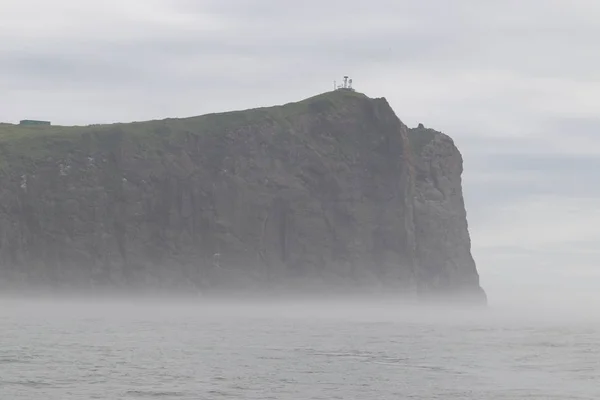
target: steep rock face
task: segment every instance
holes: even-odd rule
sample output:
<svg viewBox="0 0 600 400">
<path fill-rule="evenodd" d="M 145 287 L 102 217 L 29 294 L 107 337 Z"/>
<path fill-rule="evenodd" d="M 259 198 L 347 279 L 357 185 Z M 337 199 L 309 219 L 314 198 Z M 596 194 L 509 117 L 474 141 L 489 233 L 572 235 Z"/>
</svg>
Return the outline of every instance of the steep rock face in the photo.
<svg viewBox="0 0 600 400">
<path fill-rule="evenodd" d="M 416 252 L 416 262 L 418 266 L 419 281 L 427 283 L 421 289 L 429 294 L 443 295 L 449 292 L 459 293 L 463 296 L 485 301 L 485 294 L 479 285 L 479 277 L 471 252 L 471 245 L 462 190 L 461 177 L 463 170 L 463 162 L 462 157 L 451 138 L 444 134 L 431 129 L 427 129 L 421 124 L 417 128 L 408 130 L 411 143 L 415 173 L 414 220 L 417 247 Z"/>
<path fill-rule="evenodd" d="M 408 131 L 384 99 L 371 99 L 359 93 L 334 92 L 282 106 L 182 119 L 83 127 L 18 127 L 0 124 L 0 279 L 7 285 L 89 286 L 94 287 L 136 286 L 210 290 L 334 286 L 387 287 L 404 294 L 480 292 L 476 269 L 471 255 L 460 183 L 462 159 L 448 137 L 435 133 L 429 141 L 417 131 Z"/>
</svg>

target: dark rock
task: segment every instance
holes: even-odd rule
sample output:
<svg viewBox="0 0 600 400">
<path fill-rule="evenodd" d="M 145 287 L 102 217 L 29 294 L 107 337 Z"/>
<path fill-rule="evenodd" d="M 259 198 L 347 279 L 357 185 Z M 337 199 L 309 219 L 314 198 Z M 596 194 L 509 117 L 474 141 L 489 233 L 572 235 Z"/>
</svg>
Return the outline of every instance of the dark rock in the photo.
<svg viewBox="0 0 600 400">
<path fill-rule="evenodd" d="M 0 124 L 0 277 L 8 285 L 22 284 L 61 287 L 159 288 L 185 290 L 278 290 L 282 288 L 337 288 L 390 290 L 408 296 L 473 295 L 479 301 L 485 300 L 471 252 L 461 185 L 462 157 L 449 137 L 421 126 L 411 131 L 397 118 L 385 99 L 371 99 L 359 93 L 336 91 L 282 106 L 180 119 L 83 127 L 20 127 Z"/>
</svg>

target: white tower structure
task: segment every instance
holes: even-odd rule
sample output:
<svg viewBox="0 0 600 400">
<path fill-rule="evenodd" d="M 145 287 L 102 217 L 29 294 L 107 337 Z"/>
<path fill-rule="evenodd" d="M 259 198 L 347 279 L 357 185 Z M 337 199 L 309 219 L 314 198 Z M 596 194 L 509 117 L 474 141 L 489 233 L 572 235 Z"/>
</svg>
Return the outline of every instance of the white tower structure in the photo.
<svg viewBox="0 0 600 400">
<path fill-rule="evenodd" d="M 340 90 L 355 91 L 352 86 L 353 84 L 353 80 L 347 76 L 343 76 L 343 82 L 341 85 L 337 86 L 336 81 L 334 81 L 334 90 Z"/>
</svg>

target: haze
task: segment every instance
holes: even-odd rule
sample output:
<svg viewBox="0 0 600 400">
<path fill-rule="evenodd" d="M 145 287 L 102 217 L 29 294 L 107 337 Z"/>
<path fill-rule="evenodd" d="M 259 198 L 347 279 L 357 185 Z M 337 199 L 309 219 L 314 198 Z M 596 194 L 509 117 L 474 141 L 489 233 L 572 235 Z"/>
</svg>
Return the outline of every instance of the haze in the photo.
<svg viewBox="0 0 600 400">
<path fill-rule="evenodd" d="M 298 398 L 531 399 L 535 398 L 598 399 L 597 372 L 600 368 L 600 268 L 600 184 L 600 116 L 597 109 L 600 96 L 600 3 L 596 0 L 508 0 L 500 2 L 473 0 L 376 0 L 366 1 L 184 0 L 2 0 L 0 7 L 0 122 L 17 122 L 21 119 L 51 120 L 53 124 L 86 124 L 182 117 L 286 103 L 332 89 L 333 80 L 350 74 L 357 90 L 371 97 L 386 97 L 400 119 L 411 128 L 421 123 L 451 135 L 464 157 L 463 185 L 473 253 L 491 307 L 475 308 L 449 304 L 409 305 L 394 297 L 313 297 L 253 300 L 196 298 L 55 296 L 28 293 L 0 298 L 0 397 L 17 400 L 62 400 L 72 398 L 257 398 L 294 399 Z"/>
<path fill-rule="evenodd" d="M 499 301 L 506 292 L 536 293 L 563 298 L 593 294 L 598 277 L 600 224 L 599 191 L 595 177 L 600 166 L 600 124 L 596 101 L 600 93 L 600 57 L 596 50 L 600 27 L 600 5 L 594 0 L 559 1 L 533 0 L 492 3 L 473 0 L 445 1 L 306 1 L 296 4 L 274 1 L 109 0 L 80 2 L 68 1 L 4 0 L 0 11 L 0 120 L 16 122 L 22 118 L 48 119 L 57 124 L 82 124 L 184 116 L 282 103 L 331 89 L 332 81 L 345 73 L 354 77 L 356 87 L 370 96 L 386 96 L 402 120 L 411 127 L 421 122 L 452 135 L 465 159 L 464 188 L 475 259 L 490 301 Z"/>
</svg>

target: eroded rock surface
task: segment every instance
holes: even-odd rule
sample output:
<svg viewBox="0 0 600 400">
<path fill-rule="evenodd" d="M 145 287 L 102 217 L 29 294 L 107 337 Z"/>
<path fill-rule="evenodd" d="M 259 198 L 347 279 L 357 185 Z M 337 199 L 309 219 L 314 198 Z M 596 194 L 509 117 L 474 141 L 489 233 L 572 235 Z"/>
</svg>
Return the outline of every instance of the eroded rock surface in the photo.
<svg viewBox="0 0 600 400">
<path fill-rule="evenodd" d="M 385 99 L 371 99 L 361 94 L 337 91 L 282 106 L 190 118 L 84 127 L 23 127 L 0 124 L 0 280 L 7 286 L 160 288 L 183 290 L 262 290 L 296 288 L 323 290 L 334 287 L 391 291 L 407 295 L 466 294 L 485 299 L 471 253 L 461 186 L 462 157 L 448 136 L 420 127 L 410 131 L 397 117 Z"/>
</svg>

